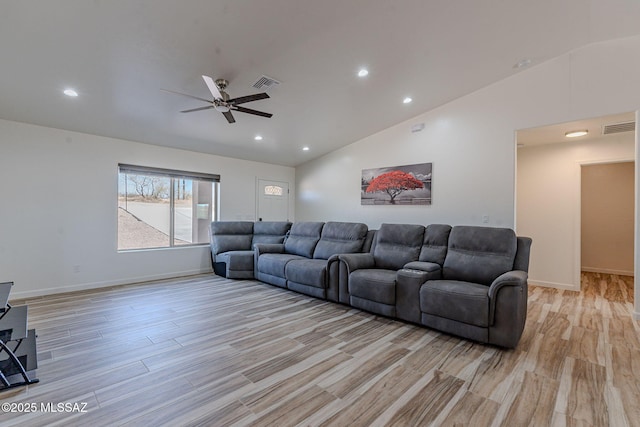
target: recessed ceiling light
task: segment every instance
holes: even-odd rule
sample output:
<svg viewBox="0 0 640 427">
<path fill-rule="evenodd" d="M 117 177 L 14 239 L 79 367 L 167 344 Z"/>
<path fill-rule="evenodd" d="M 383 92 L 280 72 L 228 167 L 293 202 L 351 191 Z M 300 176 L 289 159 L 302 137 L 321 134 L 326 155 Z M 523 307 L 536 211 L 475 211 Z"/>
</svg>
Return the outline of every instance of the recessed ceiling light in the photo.
<svg viewBox="0 0 640 427">
<path fill-rule="evenodd" d="M 565 137 L 572 138 L 583 136 L 587 134 L 588 134 L 588 130 L 576 130 L 574 131 L 570 131 L 565 133 Z"/>
<path fill-rule="evenodd" d="M 369 73 L 369 71 L 367 69 L 363 68 L 359 70 L 357 75 L 359 76 L 357 77 L 364 77 L 368 75 Z"/>
<path fill-rule="evenodd" d="M 407 104 L 412 102 L 412 98 L 410 97 L 406 97 L 403 99 L 403 103 L 406 104 Z"/>
<path fill-rule="evenodd" d="M 308 151 L 311 149 L 307 146 L 306 146 L 301 149 L 304 151 Z"/>
<path fill-rule="evenodd" d="M 260 135 L 257 135 L 253 138 L 257 141 L 260 141 L 264 138 Z"/>
<path fill-rule="evenodd" d="M 66 89 L 62 92 L 67 96 L 72 97 L 77 97 L 78 95 L 78 93 L 74 90 L 70 88 Z"/>
</svg>

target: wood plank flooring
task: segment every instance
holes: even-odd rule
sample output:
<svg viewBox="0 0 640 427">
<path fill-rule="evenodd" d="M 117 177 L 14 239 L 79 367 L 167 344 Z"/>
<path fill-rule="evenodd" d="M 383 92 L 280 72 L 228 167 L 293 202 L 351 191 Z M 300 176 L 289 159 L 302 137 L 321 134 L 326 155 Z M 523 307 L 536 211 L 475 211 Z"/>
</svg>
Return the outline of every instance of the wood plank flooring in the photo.
<svg viewBox="0 0 640 427">
<path fill-rule="evenodd" d="M 640 426 L 640 324 L 632 320 L 633 278 L 585 273 L 581 293 L 530 286 L 527 324 L 522 340 L 516 350 L 501 350 L 252 281 L 232 281 L 209 275 L 29 299 L 29 325 L 38 331 L 40 383 L 0 393 L 0 403 L 36 403 L 37 412 L 0 413 L 0 425 L 43 426 L 184 426 L 280 426 L 299 425 L 344 426 L 457 426 Z M 86 403 L 86 412 L 48 412 L 40 410 L 40 403 Z"/>
</svg>

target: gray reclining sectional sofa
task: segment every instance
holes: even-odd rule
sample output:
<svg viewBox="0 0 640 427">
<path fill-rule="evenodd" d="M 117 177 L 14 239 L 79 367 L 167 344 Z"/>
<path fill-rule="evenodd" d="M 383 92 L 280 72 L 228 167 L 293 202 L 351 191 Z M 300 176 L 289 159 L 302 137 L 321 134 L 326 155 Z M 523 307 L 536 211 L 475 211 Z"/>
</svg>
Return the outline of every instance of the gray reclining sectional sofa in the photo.
<svg viewBox="0 0 640 427">
<path fill-rule="evenodd" d="M 358 223 L 318 222 L 301 222 L 293 224 L 283 243 L 271 244 L 259 243 L 243 255 L 244 266 L 248 268 L 248 255 L 252 254 L 255 279 L 316 297 L 345 304 L 374 313 L 418 324 L 480 342 L 511 348 L 518 344 L 524 328 L 527 310 L 527 277 L 531 238 L 516 236 L 512 229 L 470 226 L 382 224 L 379 230 L 367 230 L 366 225 Z"/>
</svg>

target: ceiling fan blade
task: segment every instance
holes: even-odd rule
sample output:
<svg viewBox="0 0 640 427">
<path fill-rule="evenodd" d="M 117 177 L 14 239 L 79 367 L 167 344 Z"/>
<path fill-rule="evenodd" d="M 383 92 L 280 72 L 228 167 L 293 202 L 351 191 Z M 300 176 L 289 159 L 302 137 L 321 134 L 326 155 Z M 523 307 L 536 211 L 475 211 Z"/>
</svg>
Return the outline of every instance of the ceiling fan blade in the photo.
<svg viewBox="0 0 640 427">
<path fill-rule="evenodd" d="M 263 112 L 238 106 L 234 106 L 232 109 L 236 111 L 255 115 L 264 117 L 269 118 L 273 116 L 273 114 Z"/>
<path fill-rule="evenodd" d="M 227 101 L 229 103 L 235 105 L 254 101 L 263 99 L 270 98 L 268 94 L 266 93 L 257 93 L 259 94 L 250 95 L 231 99 Z"/>
<path fill-rule="evenodd" d="M 211 106 L 208 106 L 196 108 L 180 111 L 182 113 L 186 113 L 198 111 L 215 108 L 212 104 Z"/>
<path fill-rule="evenodd" d="M 214 99 L 218 99 L 222 98 L 222 95 L 219 90 L 212 78 L 208 76 L 204 75 L 201 76 L 204 80 L 207 86 L 214 98 Z"/>
<path fill-rule="evenodd" d="M 179 92 L 174 91 L 166 89 L 159 89 L 166 92 L 180 95 L 194 99 L 200 100 L 209 103 L 213 103 L 213 101 L 195 96 L 186 94 Z"/>
<path fill-rule="evenodd" d="M 225 116 L 225 117 L 229 123 L 235 123 L 235 119 L 230 111 L 229 111 L 221 113 Z"/>
</svg>

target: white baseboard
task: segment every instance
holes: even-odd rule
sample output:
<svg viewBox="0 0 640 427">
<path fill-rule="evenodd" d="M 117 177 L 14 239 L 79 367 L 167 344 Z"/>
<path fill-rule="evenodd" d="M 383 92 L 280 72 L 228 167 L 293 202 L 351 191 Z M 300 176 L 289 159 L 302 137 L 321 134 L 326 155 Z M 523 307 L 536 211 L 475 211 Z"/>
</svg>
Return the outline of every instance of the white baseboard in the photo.
<svg viewBox="0 0 640 427">
<path fill-rule="evenodd" d="M 528 282 L 531 285 L 553 288 L 561 290 L 566 290 L 580 292 L 580 287 L 579 285 L 559 283 L 552 282 L 540 281 L 532 279 L 529 279 Z"/>
<path fill-rule="evenodd" d="M 618 270 L 609 269 L 594 267 L 581 267 L 581 270 L 586 272 L 590 272 L 608 274 L 619 275 L 630 276 L 634 276 L 634 271 Z"/>
<path fill-rule="evenodd" d="M 23 299 L 71 292 L 116 286 L 131 284 L 150 281 L 159 280 L 209 273 L 213 270 L 209 269 L 193 270 L 153 275 L 149 275 L 125 278 L 116 280 L 87 283 L 56 287 L 41 289 L 26 291 L 22 291 L 12 292 L 11 297 L 12 300 Z"/>
</svg>

